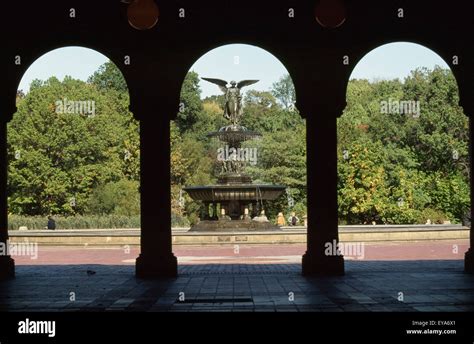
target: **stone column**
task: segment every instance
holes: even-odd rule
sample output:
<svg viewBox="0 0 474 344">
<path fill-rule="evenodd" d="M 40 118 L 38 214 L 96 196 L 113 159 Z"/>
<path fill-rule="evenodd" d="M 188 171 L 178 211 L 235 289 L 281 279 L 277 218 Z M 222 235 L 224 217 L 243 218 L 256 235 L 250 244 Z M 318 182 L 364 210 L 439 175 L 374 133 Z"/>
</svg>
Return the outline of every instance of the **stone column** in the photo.
<svg viewBox="0 0 474 344">
<path fill-rule="evenodd" d="M 141 179 L 141 252 L 136 261 L 136 276 L 143 278 L 150 278 L 173 277 L 177 276 L 177 260 L 172 251 L 171 212 L 170 158 L 170 129 L 169 116 L 177 110 L 165 102 L 152 101 L 148 105 L 141 103 L 138 109 L 131 107 L 132 112 L 140 119 L 140 137 L 141 151 L 140 155 Z"/>
<path fill-rule="evenodd" d="M 251 211 L 251 218 L 253 218 L 258 215 L 257 208 L 257 202 L 252 202 L 251 205 L 252 210 Z"/>
<path fill-rule="evenodd" d="M 8 255 L 6 255 L 6 251 L 8 243 L 8 218 L 7 189 L 7 129 L 6 131 L 7 121 L 0 121 L 0 247 L 0 280 L 14 277 L 15 273 L 15 269 L 14 260 Z"/>
<path fill-rule="evenodd" d="M 209 208 L 210 202 L 203 202 L 203 206 L 201 215 L 201 219 L 202 221 L 206 220 L 210 220 L 210 215 Z"/>
<path fill-rule="evenodd" d="M 318 105 L 314 104 L 309 108 L 307 103 L 304 109 L 305 113 L 307 129 L 307 199 L 308 217 L 307 240 L 307 250 L 302 259 L 302 275 L 344 275 L 344 258 L 339 255 L 325 255 L 326 245 L 333 245 L 338 243 L 338 215 L 337 192 L 337 117 L 342 113 L 343 105 L 327 100 L 327 103 Z"/>
<path fill-rule="evenodd" d="M 474 236 L 472 222 L 474 218 L 474 183 L 473 164 L 473 160 L 472 154 L 474 149 L 473 147 L 474 143 L 473 120 L 470 116 L 469 121 L 469 128 L 470 132 L 469 137 L 469 142 L 470 176 L 470 206 L 471 216 L 470 233 L 469 231 L 470 239 L 470 246 L 468 250 L 465 254 L 464 269 L 466 273 L 474 274 Z M 463 106 L 465 111 L 468 110 L 465 105 Z M 471 112 L 469 115 L 473 113 Z"/>
<path fill-rule="evenodd" d="M 218 206 L 217 202 L 213 202 L 212 205 L 212 210 L 213 214 L 211 218 L 211 220 L 218 220 L 218 213 L 217 204 Z"/>
</svg>

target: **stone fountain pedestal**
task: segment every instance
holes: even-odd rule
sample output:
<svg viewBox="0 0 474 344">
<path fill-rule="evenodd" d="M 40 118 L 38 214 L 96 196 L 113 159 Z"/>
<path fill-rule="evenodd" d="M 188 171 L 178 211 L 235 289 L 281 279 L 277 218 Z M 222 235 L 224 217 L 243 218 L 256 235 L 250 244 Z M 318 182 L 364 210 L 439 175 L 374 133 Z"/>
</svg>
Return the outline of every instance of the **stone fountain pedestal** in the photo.
<svg viewBox="0 0 474 344">
<path fill-rule="evenodd" d="M 259 231 L 280 231 L 281 229 L 277 226 L 269 222 L 259 222 L 251 220 L 243 221 L 245 220 L 237 220 L 223 221 L 219 220 L 215 221 L 204 220 L 194 225 L 189 231 L 194 232 L 198 231 L 201 232 L 236 232 Z"/>
<path fill-rule="evenodd" d="M 276 200 L 284 191 L 286 186 L 267 184 L 254 184 L 251 177 L 244 173 L 245 161 L 236 160 L 235 155 L 233 159 L 222 161 L 223 165 L 222 173 L 218 176 L 217 185 L 191 186 L 183 188 L 193 200 L 202 202 L 201 214 L 199 223 L 191 227 L 190 231 L 227 232 L 232 231 L 270 231 L 281 230 L 278 226 L 268 221 L 264 213 L 264 202 Z M 248 130 L 243 126 L 231 125 L 222 128 L 218 131 L 209 133 L 208 137 L 216 137 L 229 148 L 241 150 L 242 142 L 262 136 L 258 133 Z"/>
<path fill-rule="evenodd" d="M 279 227 L 269 221 L 263 213 L 262 201 L 271 201 L 280 196 L 285 189 L 285 186 L 278 185 L 256 184 L 217 184 L 215 185 L 188 187 L 183 189 L 195 200 L 199 200 L 203 202 L 201 213 L 201 221 L 197 224 L 191 227 L 190 231 L 255 231 L 280 230 Z M 219 206 L 220 212 L 217 211 Z"/>
</svg>

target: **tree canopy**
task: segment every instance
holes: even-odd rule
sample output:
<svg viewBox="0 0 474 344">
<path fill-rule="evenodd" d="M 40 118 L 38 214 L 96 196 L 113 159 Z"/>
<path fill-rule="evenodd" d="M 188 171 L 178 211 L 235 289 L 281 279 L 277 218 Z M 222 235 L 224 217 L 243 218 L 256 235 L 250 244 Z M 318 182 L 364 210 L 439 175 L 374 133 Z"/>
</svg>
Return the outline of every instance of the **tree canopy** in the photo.
<svg viewBox="0 0 474 344">
<path fill-rule="evenodd" d="M 31 83 L 30 91 L 18 99 L 18 110 L 8 125 L 8 156 L 9 160 L 8 177 L 9 212 L 21 215 L 36 215 L 57 214 L 66 215 L 83 214 L 93 211 L 91 196 L 99 189 L 110 183 L 115 183 L 122 180 L 139 181 L 139 139 L 138 124 L 128 110 L 128 92 L 119 70 L 109 62 L 103 66 L 86 82 L 66 77 L 61 81 L 54 77 L 44 81 L 36 80 Z M 70 102 L 93 105 L 94 112 L 77 111 L 79 108 L 70 108 L 74 111 L 58 111 L 58 105 L 65 106 Z M 138 203 L 131 206 L 137 214 Z M 138 194 L 138 185 L 134 191 Z"/>
<path fill-rule="evenodd" d="M 429 219 L 434 222 L 459 221 L 470 207 L 469 188 L 468 120 L 460 108 L 456 81 L 450 71 L 437 67 L 432 70 L 422 68 L 415 70 L 404 80 L 350 80 L 347 92 L 347 107 L 338 121 L 338 197 L 340 222 L 350 224 L 373 223 L 424 223 Z M 54 77 L 44 81 L 33 80 L 28 93 L 17 92 L 17 112 L 8 126 L 8 198 L 10 214 L 33 216 L 55 214 L 67 216 L 81 214 L 133 216 L 139 214 L 139 126 L 129 111 L 127 84 L 114 63 L 106 62 L 85 82 L 67 77 L 61 81 Z M 295 211 L 300 218 L 306 214 L 306 123 L 294 107 L 295 91 L 289 75 L 284 75 L 267 92 L 248 89 L 243 98 L 244 110 L 243 125 L 264 135 L 260 139 L 249 141 L 246 145 L 257 148 L 257 165 L 247 167 L 254 181 L 287 185 L 287 190 L 279 199 L 266 205 L 267 214 L 274 218 L 278 212 Z M 190 71 L 184 81 L 181 93 L 181 104 L 176 120 L 170 123 L 171 139 L 172 224 L 184 225 L 198 221 L 200 204 L 191 200 L 182 190 L 183 186 L 215 183 L 220 167 L 216 159 L 216 153 L 220 143 L 206 135 L 228 123 L 223 117 L 223 95 L 217 95 L 201 99 L 198 74 Z M 94 112 L 58 111 L 58 104 L 67 107 L 70 101 L 94 103 Z"/>
<path fill-rule="evenodd" d="M 460 108 L 456 81 L 450 71 L 436 66 L 433 70 L 422 68 L 415 70 L 403 81 L 397 79 L 372 82 L 365 80 L 350 80 L 347 93 L 347 109 L 338 121 L 339 166 L 339 219 L 348 223 L 424 223 L 430 219 L 460 221 L 470 205 L 469 190 L 468 119 Z M 403 102 L 418 102 L 420 113 L 402 113 L 394 107 L 388 114 L 380 109 L 388 102 L 396 104 Z"/>
</svg>

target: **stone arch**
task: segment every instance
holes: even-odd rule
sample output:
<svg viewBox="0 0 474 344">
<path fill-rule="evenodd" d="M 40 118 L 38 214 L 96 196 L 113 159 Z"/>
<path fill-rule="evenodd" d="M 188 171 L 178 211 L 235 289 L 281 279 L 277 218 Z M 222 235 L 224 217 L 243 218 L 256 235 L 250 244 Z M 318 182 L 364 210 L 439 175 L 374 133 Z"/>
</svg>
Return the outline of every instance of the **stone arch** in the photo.
<svg viewBox="0 0 474 344">
<path fill-rule="evenodd" d="M 463 75 L 464 71 L 464 66 L 453 65 L 452 63 L 454 55 L 449 52 L 443 44 L 438 44 L 434 42 L 430 42 L 429 40 L 412 38 L 404 38 L 400 37 L 399 39 L 386 40 L 382 41 L 373 41 L 354 52 L 354 56 L 349 68 L 344 72 L 346 81 L 342 90 L 346 96 L 349 80 L 353 72 L 362 60 L 369 54 L 378 49 L 388 45 L 400 43 L 406 43 L 416 45 L 431 51 L 431 53 L 443 60 L 449 67 L 455 78 L 458 86 L 459 98 L 459 104 L 462 105 L 465 97 L 464 92 L 465 88 L 460 86 L 465 78 Z"/>
<path fill-rule="evenodd" d="M 278 77 L 288 74 L 291 80 L 292 78 L 290 72 L 282 62 L 272 53 L 265 49 L 253 44 L 242 43 L 230 43 L 216 46 L 211 49 L 204 52 L 204 54 L 200 49 L 200 55 L 194 62 L 185 64 L 188 66 L 187 72 L 191 71 L 194 65 L 200 61 L 206 61 L 208 54 L 212 54 L 222 48 L 232 49 L 236 44 L 239 47 L 235 47 L 235 52 L 238 53 L 241 46 L 242 47 L 248 49 L 260 56 L 260 54 L 265 54 L 265 60 L 270 61 L 268 60 L 278 61 L 278 65 L 274 69 L 281 73 Z M 236 73 L 232 77 L 236 78 L 235 80 L 240 80 L 239 78 L 263 79 L 266 74 L 258 75 L 253 75 L 244 70 L 242 75 Z M 200 75 L 200 77 L 212 77 L 217 78 L 221 77 L 225 79 L 226 75 L 219 75 L 219 69 L 214 72 L 212 70 L 209 75 Z M 221 94 L 216 85 L 215 87 L 215 94 Z M 258 214 L 252 210 L 250 212 L 251 216 L 256 216 Z M 304 223 L 303 218 L 304 214 L 301 214 L 300 219 L 301 223 Z M 291 215 L 289 210 L 288 214 L 285 209 L 285 216 Z M 217 209 L 217 203 L 210 202 L 215 205 L 215 209 Z M 232 65 L 232 60 L 230 60 L 228 65 Z M 266 180 L 266 182 L 273 182 L 270 180 Z M 228 58 L 233 58 L 230 54 Z M 171 120 L 175 119 L 176 115 L 171 119 Z M 296 101 L 292 104 L 293 108 Z M 242 90 L 244 94 L 246 89 Z M 306 198 L 306 194 L 304 194 L 304 199 Z M 251 60 L 249 64 L 253 64 Z M 247 51 L 245 49 L 244 55 Z M 302 117 L 301 113 L 298 114 Z M 276 74 L 271 76 L 277 76 Z M 230 79 L 226 80 L 230 82 Z M 270 88 L 271 84 L 268 85 Z M 195 54 L 194 56 L 199 54 Z M 184 78 L 183 83 L 184 85 Z"/>
<path fill-rule="evenodd" d="M 388 41 L 372 42 L 365 46 L 358 49 L 353 58 L 353 62 L 346 72 L 347 81 L 344 88 L 346 96 L 350 77 L 359 64 L 368 54 L 388 45 L 393 45 L 399 43 L 403 43 L 412 44 L 427 50 L 445 63 L 454 77 L 459 97 L 458 105 L 463 108 L 464 115 L 469 117 L 472 115 L 467 111 L 473 107 L 469 105 L 473 102 L 469 98 L 469 94 L 473 90 L 469 87 L 473 82 L 468 80 L 468 76 L 473 74 L 469 72 L 471 67 L 465 63 L 453 64 L 455 52 L 461 54 L 461 51 L 457 50 L 449 51 L 449 48 L 444 44 L 431 41 L 425 37 L 418 37 L 418 39 L 392 39 Z M 467 268 L 469 263 L 466 263 L 466 270 L 472 269 L 472 257 Z M 472 146 L 472 130 L 471 130 L 469 141 L 469 146 Z M 470 187 L 472 190 L 472 175 L 471 173 Z M 471 151 L 469 151 L 469 157 L 472 161 Z M 472 194 L 471 196 L 471 207 L 472 205 Z M 459 59 L 461 59 L 461 55 L 458 55 Z M 462 59 L 467 59 L 465 55 Z M 471 234 L 471 244 L 472 242 L 472 232 Z M 466 253 L 466 262 L 468 258 Z"/>
<path fill-rule="evenodd" d="M 22 62 L 17 69 L 11 68 L 14 71 L 9 73 L 9 84 L 13 90 L 13 84 L 15 92 L 19 89 L 20 82 L 30 69 L 38 60 L 47 55 L 60 49 L 75 48 L 85 49 L 95 54 L 101 55 L 104 59 L 112 62 L 118 69 L 122 75 L 127 86 L 127 92 L 129 95 L 129 83 L 121 67 L 116 58 L 110 56 L 112 55 L 110 51 L 104 52 L 107 49 L 99 49 L 91 48 L 85 45 L 67 44 L 59 44 L 52 47 L 33 48 L 27 52 L 29 53 L 22 56 Z M 13 101 L 8 101 L 9 112 L 5 112 L 7 118 L 2 119 L 1 127 L 6 126 L 6 122 L 10 121 L 17 112 L 17 108 L 15 102 L 15 97 L 13 97 Z M 3 199 L 3 195 L 6 199 L 6 193 L 4 194 L 3 184 L 0 188 L 2 189 L 0 204 L 0 212 L 7 208 L 7 201 Z M 3 145 L 3 140 L 4 138 L 6 143 L 6 131 L 0 135 L 2 140 L 0 147 L 2 158 L 6 155 L 6 145 Z M 7 217 L 0 216 L 2 217 L 1 221 L 5 223 L 5 228 L 7 228 Z M 2 183 L 7 181 L 2 172 L 0 172 Z M 53 65 L 51 69 L 55 69 Z"/>
<path fill-rule="evenodd" d="M 30 67 L 34 65 L 37 60 L 46 55 L 57 50 L 72 47 L 87 49 L 95 52 L 104 56 L 114 63 L 116 67 L 120 70 L 124 78 L 128 88 L 129 94 L 131 94 L 132 84 L 129 75 L 129 71 L 123 67 L 123 58 L 118 56 L 118 52 L 113 49 L 109 49 L 99 44 L 92 44 L 89 42 L 85 42 L 73 40 L 69 41 L 56 42 L 50 45 L 29 47 L 29 49 L 24 51 L 25 52 L 20 51 L 12 58 L 21 57 L 21 64 L 10 69 L 7 76 L 9 83 L 10 89 L 8 89 L 8 108 L 12 110 L 9 114 L 10 118 L 16 112 L 15 95 L 21 81 L 21 80 Z"/>
</svg>

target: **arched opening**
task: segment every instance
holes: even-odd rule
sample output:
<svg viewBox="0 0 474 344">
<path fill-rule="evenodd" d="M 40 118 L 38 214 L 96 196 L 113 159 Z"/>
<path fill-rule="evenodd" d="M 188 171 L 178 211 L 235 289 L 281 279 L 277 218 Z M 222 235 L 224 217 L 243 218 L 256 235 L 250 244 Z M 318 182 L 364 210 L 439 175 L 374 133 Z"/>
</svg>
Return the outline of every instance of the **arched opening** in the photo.
<svg viewBox="0 0 474 344">
<path fill-rule="evenodd" d="M 17 265 L 128 264 L 132 265 L 137 251 L 118 239 L 123 229 L 135 229 L 138 237 L 140 225 L 140 152 L 138 123 L 129 111 L 129 94 L 126 80 L 117 66 L 105 56 L 94 50 L 81 47 L 65 47 L 50 51 L 36 60 L 24 74 L 17 91 L 17 111 L 7 126 L 8 174 L 8 225 L 11 243 L 19 247 L 27 244 L 30 254 L 14 256 Z"/>
<path fill-rule="evenodd" d="M 346 258 L 373 260 L 413 260 L 436 259 L 457 261 L 461 270 L 464 253 L 469 246 L 470 211 L 469 166 L 469 127 L 468 120 L 460 106 L 457 82 L 448 65 L 432 50 L 414 43 L 398 42 L 380 46 L 369 53 L 355 66 L 347 88 L 347 106 L 342 116 L 338 119 L 338 192 L 339 218 L 341 241 L 350 241 L 359 248 L 351 254 L 345 254 Z M 355 228 L 359 234 L 351 234 Z"/>
<path fill-rule="evenodd" d="M 258 47 L 242 44 L 230 44 L 213 49 L 198 59 L 190 69 L 183 83 L 179 113 L 171 125 L 171 194 L 172 206 L 173 250 L 182 263 L 199 264 L 209 263 L 216 264 L 293 263 L 297 272 L 305 247 L 303 242 L 292 242 L 291 238 L 306 232 L 305 222 L 306 212 L 306 125 L 294 105 L 296 98 L 294 86 L 288 71 L 275 56 Z"/>
</svg>

